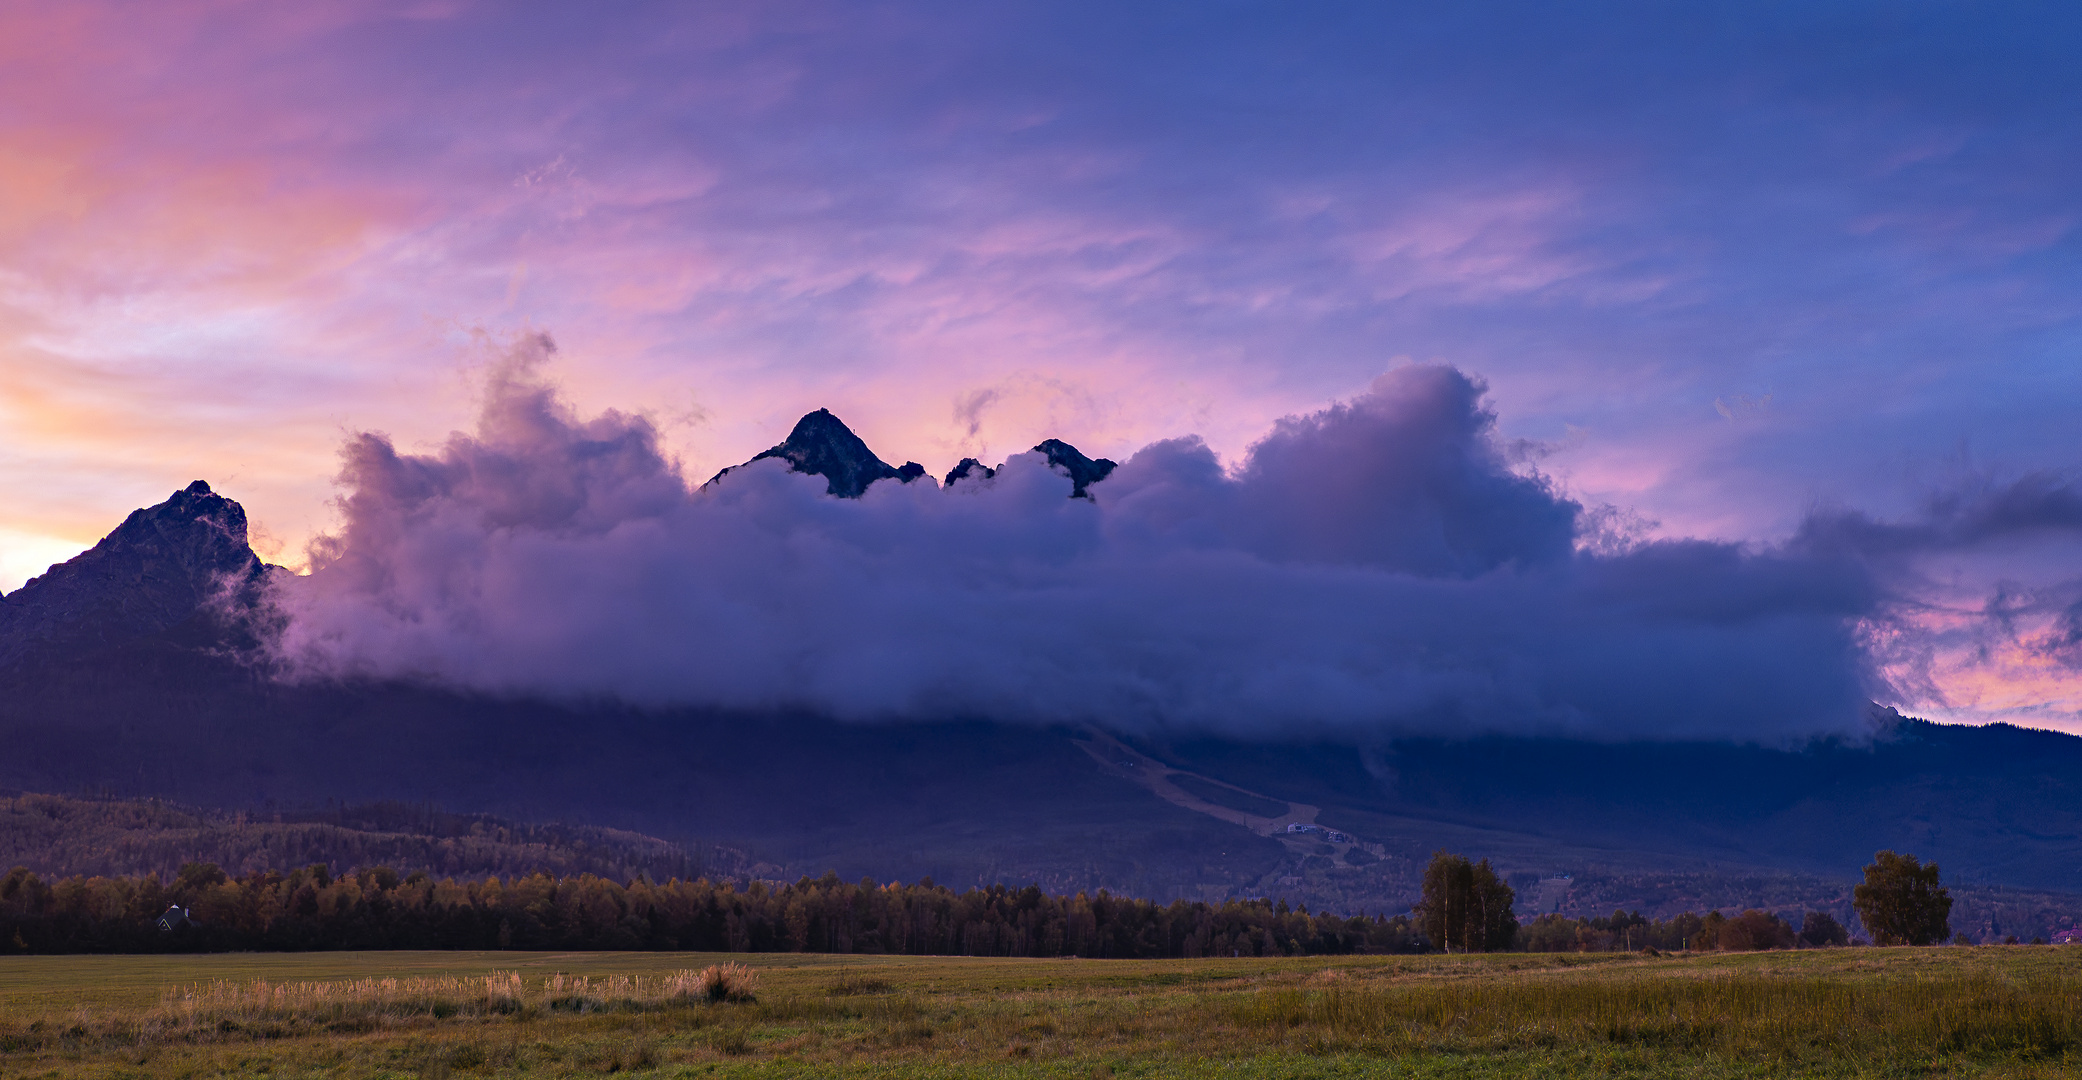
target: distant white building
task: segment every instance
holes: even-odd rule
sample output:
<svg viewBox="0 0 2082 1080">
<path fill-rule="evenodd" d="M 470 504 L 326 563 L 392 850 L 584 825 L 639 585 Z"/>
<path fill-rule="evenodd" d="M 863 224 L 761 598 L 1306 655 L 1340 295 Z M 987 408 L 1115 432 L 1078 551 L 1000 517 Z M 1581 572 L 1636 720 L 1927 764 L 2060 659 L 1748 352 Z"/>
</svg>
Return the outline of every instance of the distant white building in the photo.
<svg viewBox="0 0 2082 1080">
<path fill-rule="evenodd" d="M 1354 843 L 1356 838 L 1337 830 L 1329 829 L 1319 824 L 1295 822 L 1286 827 L 1287 834 L 1309 834 L 1320 835 L 1332 843 Z"/>
</svg>

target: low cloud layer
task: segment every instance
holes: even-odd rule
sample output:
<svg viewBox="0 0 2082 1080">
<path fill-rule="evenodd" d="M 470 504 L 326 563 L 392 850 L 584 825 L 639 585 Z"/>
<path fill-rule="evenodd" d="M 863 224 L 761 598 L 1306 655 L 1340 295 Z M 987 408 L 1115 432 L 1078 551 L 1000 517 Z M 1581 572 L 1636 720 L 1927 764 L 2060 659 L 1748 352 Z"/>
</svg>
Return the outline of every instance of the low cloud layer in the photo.
<svg viewBox="0 0 2082 1080">
<path fill-rule="evenodd" d="M 638 415 L 576 416 L 538 374 L 543 338 L 492 381 L 477 428 L 426 454 L 400 453 L 383 435 L 361 434 L 345 447 L 343 528 L 313 546 L 311 574 L 282 581 L 282 659 L 302 676 L 408 676 L 491 692 L 671 705 L 810 709 L 851 719 L 966 718 L 1333 737 L 1521 731 L 1617 737 L 1727 737 L 1773 741 L 1858 730 L 1872 689 L 1858 627 L 1886 603 L 1869 559 L 1816 546 L 1761 551 L 1702 541 L 1656 541 L 1601 555 L 1582 542 L 1587 513 L 1542 478 L 1514 472 L 1498 447 L 1480 383 L 1449 367 L 1407 366 L 1387 373 L 1354 400 L 1282 421 L 1232 470 L 1193 437 L 1147 445 L 1081 500 L 1039 454 L 1014 455 L 991 480 L 876 482 L 858 501 L 826 496 L 824 481 L 762 460 L 696 491 Z"/>
</svg>

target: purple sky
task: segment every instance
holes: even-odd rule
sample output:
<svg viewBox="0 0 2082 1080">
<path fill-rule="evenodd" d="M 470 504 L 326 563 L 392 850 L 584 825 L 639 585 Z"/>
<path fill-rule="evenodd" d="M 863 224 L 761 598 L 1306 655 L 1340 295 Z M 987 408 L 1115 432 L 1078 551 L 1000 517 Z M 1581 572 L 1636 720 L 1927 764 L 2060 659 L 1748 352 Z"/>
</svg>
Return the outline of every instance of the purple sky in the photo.
<svg viewBox="0 0 2082 1080">
<path fill-rule="evenodd" d="M 1384 371 L 1411 363 L 1448 364 L 1487 382 L 1498 438 L 1577 501 L 1653 522 L 1646 535 L 1777 544 L 1819 507 L 1920 523 L 1933 496 L 2073 473 L 2081 389 L 2082 17 L 2070 5 L 1268 4 L 81 4 L 0 12 L 0 559 L 6 590 L 197 476 L 248 506 L 271 558 L 299 565 L 307 538 L 332 528 L 340 446 L 364 428 L 421 450 L 472 424 L 487 372 L 524 331 L 548 330 L 561 349 L 549 372 L 579 412 L 639 411 L 697 480 L 775 443 L 803 411 L 829 406 L 891 461 L 1002 460 L 1052 435 L 1120 460 L 1154 440 L 1196 433 L 1230 466 L 1280 418 L 1358 396 Z M 1932 626 L 1982 619 L 2004 580 L 2032 596 L 2026 630 L 2051 632 L 2075 552 L 2057 528 L 1919 565 Z M 1966 634 L 1925 712 L 2072 722 L 2082 689 L 2054 650 Z"/>
</svg>

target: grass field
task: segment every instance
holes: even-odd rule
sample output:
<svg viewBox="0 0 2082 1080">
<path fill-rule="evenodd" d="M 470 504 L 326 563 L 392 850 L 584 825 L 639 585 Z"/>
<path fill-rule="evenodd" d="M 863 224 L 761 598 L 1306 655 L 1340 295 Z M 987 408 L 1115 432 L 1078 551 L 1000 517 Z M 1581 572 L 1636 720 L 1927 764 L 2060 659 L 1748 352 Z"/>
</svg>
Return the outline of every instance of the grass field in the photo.
<svg viewBox="0 0 2082 1080">
<path fill-rule="evenodd" d="M 696 1076 L 996 1077 L 2071 1076 L 2082 1072 L 2082 949 L 2054 947 L 1835 950 L 1672 957 L 1531 955 L 1160 961 L 1014 960 L 793 955 L 418 953 L 0 958 L 0 1077 Z M 674 974 L 733 959 L 755 968 L 756 1001 L 714 1004 L 687 996 Z"/>
</svg>

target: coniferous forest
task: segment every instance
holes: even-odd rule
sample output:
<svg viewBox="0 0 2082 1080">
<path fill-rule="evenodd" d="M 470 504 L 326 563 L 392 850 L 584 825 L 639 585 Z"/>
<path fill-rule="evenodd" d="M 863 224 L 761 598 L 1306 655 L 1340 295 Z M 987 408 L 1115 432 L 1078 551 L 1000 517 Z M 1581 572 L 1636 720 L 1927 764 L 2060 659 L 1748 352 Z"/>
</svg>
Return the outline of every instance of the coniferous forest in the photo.
<svg viewBox="0 0 2082 1080">
<path fill-rule="evenodd" d="M 925 880 L 911 885 L 843 882 L 834 875 L 783 884 L 639 879 L 623 883 L 589 874 L 461 881 L 379 867 L 335 877 L 324 866 L 231 878 L 213 864 L 193 863 L 167 883 L 156 877 L 71 877 L 49 883 L 22 867 L 0 880 L 0 952 L 57 953 L 427 949 L 785 951 L 987 956 L 1152 958 L 1418 952 L 1428 948 L 1407 917 L 1339 917 L 1261 900 L 1158 903 L 1106 894 L 1065 896 L 998 885 L 958 893 Z M 159 925 L 170 906 L 184 910 L 173 930 Z"/>
<path fill-rule="evenodd" d="M 1100 893 L 1064 895 L 1000 884 L 958 892 L 925 879 L 913 884 L 846 883 L 833 874 L 790 882 L 633 879 L 623 882 L 591 874 L 453 878 L 375 867 L 335 876 L 325 865 L 231 877 L 213 863 L 189 863 L 169 882 L 157 876 L 75 876 L 49 881 L 20 866 L 0 880 L 0 954 L 375 950 L 659 950 L 1159 959 L 1199 957 L 1422 953 L 1442 947 L 1424 922 L 1440 898 L 1420 902 L 1414 914 L 1341 916 L 1262 899 L 1165 903 Z M 1590 919 L 1544 914 L 1491 941 L 1447 941 L 1447 951 L 1601 952 L 1649 950 L 1731 951 L 1850 945 L 1850 932 L 1826 913 L 1809 912 L 1800 924 L 1752 909 L 1733 916 L 1685 913 L 1662 921 L 1623 911 Z M 1494 886 L 1507 921 L 1511 891 L 1499 882 Z"/>
</svg>

